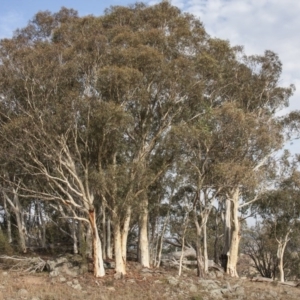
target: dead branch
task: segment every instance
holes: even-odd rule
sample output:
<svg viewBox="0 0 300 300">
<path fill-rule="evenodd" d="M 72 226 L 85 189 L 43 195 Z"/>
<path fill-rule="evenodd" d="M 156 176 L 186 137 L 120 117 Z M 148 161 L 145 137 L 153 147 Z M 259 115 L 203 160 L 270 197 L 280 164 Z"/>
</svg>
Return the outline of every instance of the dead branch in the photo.
<svg viewBox="0 0 300 300">
<path fill-rule="evenodd" d="M 39 257 L 29 257 L 23 258 L 25 257 L 10 256 L 2 255 L 1 257 L 0 255 L 0 259 L 4 260 L 13 261 L 14 263 L 12 267 L 9 269 L 12 271 L 21 271 L 30 273 L 41 272 L 43 271 L 46 265 L 45 261 Z"/>
</svg>

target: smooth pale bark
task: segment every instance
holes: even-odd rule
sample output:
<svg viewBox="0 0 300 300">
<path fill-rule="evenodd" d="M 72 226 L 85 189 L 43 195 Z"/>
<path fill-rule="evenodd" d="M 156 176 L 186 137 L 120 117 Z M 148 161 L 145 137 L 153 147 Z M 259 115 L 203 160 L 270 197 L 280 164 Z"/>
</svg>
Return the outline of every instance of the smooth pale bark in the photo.
<svg viewBox="0 0 300 300">
<path fill-rule="evenodd" d="M 215 233 L 214 250 L 214 261 L 217 265 L 219 262 L 219 253 L 218 249 L 220 236 L 219 235 L 218 228 L 219 228 L 218 224 L 219 226 L 219 218 L 217 214 L 216 213 L 215 222 Z"/>
<path fill-rule="evenodd" d="M 6 218 L 7 226 L 7 230 L 8 242 L 11 243 L 12 243 L 11 225 L 11 217 L 9 209 L 7 207 L 6 198 L 5 196 L 3 200 L 4 204 L 4 210 Z"/>
<path fill-rule="evenodd" d="M 196 210 L 194 210 L 194 221 L 196 229 L 196 251 L 197 269 L 197 276 L 201 278 L 205 277 L 204 276 L 203 270 L 204 268 L 202 256 L 202 252 L 200 243 L 201 235 L 202 228 L 200 226 L 198 222 Z"/>
<path fill-rule="evenodd" d="M 85 254 L 87 258 L 93 259 L 93 243 L 91 226 L 87 226 L 87 228 L 85 234 Z"/>
<path fill-rule="evenodd" d="M 203 224 L 203 248 L 204 264 L 204 273 L 208 273 L 208 255 L 207 250 L 208 252 L 207 241 L 207 220 L 208 216 L 207 215 Z"/>
<path fill-rule="evenodd" d="M 224 269 L 225 273 L 227 271 L 227 267 L 229 251 L 230 247 L 231 239 L 231 229 L 232 231 L 231 224 L 231 201 L 228 197 L 225 201 L 225 207 L 224 226 L 224 244 L 221 257 L 221 264 Z"/>
<path fill-rule="evenodd" d="M 102 240 L 103 256 L 104 259 L 108 258 L 107 257 L 107 250 L 106 252 L 107 247 L 106 246 L 107 242 L 107 238 L 106 233 L 107 235 L 106 226 L 106 206 L 103 202 L 102 207 L 102 238 L 103 236 Z"/>
<path fill-rule="evenodd" d="M 184 255 L 185 243 L 185 235 L 186 231 L 189 221 L 189 214 L 187 211 L 184 218 L 183 229 L 181 243 L 181 253 L 180 257 L 179 266 L 178 276 L 181 276 L 182 270 L 182 264 Z"/>
<path fill-rule="evenodd" d="M 277 254 L 278 260 L 279 278 L 280 282 L 284 282 L 284 270 L 283 259 L 286 246 L 289 240 L 289 238 L 288 238 L 291 231 L 288 231 L 284 238 L 284 240 L 280 239 L 278 240 L 277 238 L 278 246 Z"/>
<path fill-rule="evenodd" d="M 21 249 L 23 253 L 27 253 L 26 240 L 26 232 L 27 234 L 26 228 L 24 225 L 22 213 L 22 208 L 18 197 L 17 192 L 14 188 L 13 191 L 13 199 L 12 201 L 4 191 L 3 194 L 7 201 L 10 205 L 15 215 L 17 224 L 19 239 L 19 244 Z"/>
<path fill-rule="evenodd" d="M 103 264 L 102 248 L 101 243 L 98 232 L 96 221 L 95 211 L 90 209 L 89 214 L 89 220 L 92 232 L 93 244 L 93 254 L 94 272 L 94 276 L 97 277 L 102 277 L 105 275 L 104 262 Z"/>
<path fill-rule="evenodd" d="M 233 192 L 231 197 L 232 203 L 232 218 L 233 224 L 231 232 L 231 241 L 228 254 L 228 258 L 226 272 L 228 274 L 232 277 L 239 277 L 237 272 L 236 265 L 237 267 L 238 255 L 239 245 L 241 236 L 240 235 L 240 225 L 238 217 L 239 197 L 239 190 L 237 187 Z"/>
<path fill-rule="evenodd" d="M 168 212 L 163 224 L 163 226 L 160 237 L 158 238 L 157 247 L 158 247 L 157 254 L 157 260 L 155 256 L 154 267 L 155 267 L 159 268 L 160 266 L 162 254 L 163 244 L 164 233 L 165 233 L 167 225 L 169 221 L 169 217 L 170 211 L 169 209 Z"/>
<path fill-rule="evenodd" d="M 123 258 L 122 243 L 122 236 L 121 232 L 120 223 L 119 219 L 115 217 L 113 220 L 114 238 L 114 244 L 115 264 L 115 270 L 117 274 L 125 275 L 126 273 L 126 260 L 125 262 Z"/>
<path fill-rule="evenodd" d="M 132 207 L 128 206 L 126 212 L 125 221 L 124 219 L 123 228 L 121 234 L 122 255 L 123 260 L 125 263 L 126 266 L 127 256 L 127 242 L 130 225 L 131 215 L 131 208 Z"/>
<path fill-rule="evenodd" d="M 148 235 L 148 199 L 144 199 L 141 204 L 142 205 L 142 209 L 141 213 L 140 218 L 139 243 L 139 253 L 140 253 L 139 257 L 139 261 L 142 266 L 145 267 L 149 268 L 150 266 L 149 246 Z"/>
<path fill-rule="evenodd" d="M 107 217 L 106 231 L 107 229 L 106 239 L 107 237 L 106 244 L 106 255 L 107 259 L 111 259 L 113 258 L 113 254 L 111 242 L 111 218 L 109 214 Z"/>
<path fill-rule="evenodd" d="M 37 202 L 37 207 L 40 223 L 42 233 L 41 236 L 41 244 L 42 248 L 45 248 L 46 246 L 46 226 L 45 221 L 43 216 L 42 207 L 40 201 Z"/>
<path fill-rule="evenodd" d="M 78 245 L 77 232 L 77 228 L 75 220 L 72 220 L 71 228 L 72 232 L 73 246 L 73 252 L 74 254 L 78 254 Z"/>
</svg>

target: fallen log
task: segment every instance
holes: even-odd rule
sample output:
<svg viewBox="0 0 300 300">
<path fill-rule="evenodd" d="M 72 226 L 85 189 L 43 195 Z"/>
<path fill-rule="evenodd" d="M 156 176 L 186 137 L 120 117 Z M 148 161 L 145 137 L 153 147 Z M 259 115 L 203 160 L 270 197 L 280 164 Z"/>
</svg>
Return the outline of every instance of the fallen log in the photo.
<svg viewBox="0 0 300 300">
<path fill-rule="evenodd" d="M 260 277 L 254 277 L 249 281 L 256 282 L 267 282 L 279 284 L 284 285 L 295 287 L 300 287 L 300 281 L 299 283 L 297 282 L 298 283 L 292 282 L 286 282 L 274 281 L 274 280 L 270 278 Z"/>
</svg>

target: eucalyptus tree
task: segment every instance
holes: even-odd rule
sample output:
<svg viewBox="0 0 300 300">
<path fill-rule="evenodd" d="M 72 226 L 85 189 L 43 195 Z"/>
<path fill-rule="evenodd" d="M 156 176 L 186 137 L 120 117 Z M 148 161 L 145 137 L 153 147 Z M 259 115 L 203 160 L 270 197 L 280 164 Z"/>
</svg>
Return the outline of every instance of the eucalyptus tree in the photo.
<svg viewBox="0 0 300 300">
<path fill-rule="evenodd" d="M 115 6 L 108 9 L 103 16 L 78 17 L 76 11 L 63 8 L 57 13 L 40 12 L 29 22 L 28 26 L 17 31 L 12 39 L 1 40 L 0 59 L 1 121 L 0 136 L 4 155 L 9 152 L 8 159 L 15 162 L 21 174 L 25 172 L 31 180 L 20 181 L 20 196 L 57 202 L 67 207 L 71 218 L 89 223 L 93 235 L 95 276 L 103 276 L 102 250 L 96 222 L 97 210 L 112 219 L 116 268 L 116 273 L 126 274 L 126 254 L 127 238 L 133 213 L 139 217 L 140 263 L 146 267 L 150 267 L 148 234 L 149 212 L 149 201 L 153 195 L 151 191 L 159 180 L 172 171 L 178 172 L 190 179 L 200 208 L 204 208 L 201 215 L 204 227 L 213 198 L 208 198 L 200 205 L 200 195 L 217 196 L 227 199 L 227 222 L 234 223 L 233 231 L 228 227 L 229 274 L 236 275 L 235 269 L 239 237 L 238 202 L 248 191 L 255 191 L 265 172 L 259 172 L 270 154 L 283 144 L 282 125 L 275 119 L 275 112 L 287 102 L 293 88 L 278 87 L 281 65 L 278 57 L 268 50 L 264 56 L 245 57 L 240 47 L 231 47 L 228 42 L 209 37 L 198 19 L 163 1 L 153 6 L 138 4 L 128 7 Z M 168 143 L 175 124 L 178 131 L 179 143 Z M 191 169 L 184 174 L 184 163 Z M 232 211 L 228 203 L 233 203 Z M 196 215 L 195 227 L 199 219 Z"/>
<path fill-rule="evenodd" d="M 274 188 L 268 191 L 263 195 L 263 199 L 255 205 L 257 212 L 263 220 L 263 222 L 270 226 L 271 230 L 270 231 L 277 244 L 277 252 L 279 275 L 280 281 L 283 282 L 285 277 L 284 274 L 284 266 L 283 259 L 287 245 L 299 227 L 300 207 L 299 195 L 300 181 L 300 174 L 298 170 L 299 157 L 293 158 L 295 159 L 290 158 L 288 152 L 285 152 L 280 161 L 279 171 L 276 177 Z"/>
</svg>

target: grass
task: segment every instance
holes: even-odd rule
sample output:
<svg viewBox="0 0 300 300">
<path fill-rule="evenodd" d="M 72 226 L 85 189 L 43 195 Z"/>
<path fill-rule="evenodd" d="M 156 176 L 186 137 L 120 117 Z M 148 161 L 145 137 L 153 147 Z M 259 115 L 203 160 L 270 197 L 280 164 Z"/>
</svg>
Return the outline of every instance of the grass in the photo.
<svg viewBox="0 0 300 300">
<path fill-rule="evenodd" d="M 51 278 L 47 272 L 33 274 L 29 274 L 22 272 L 14 272 L 6 270 L 0 268 L 0 299 L 7 300 L 37 299 L 42 300 L 74 300 L 78 299 L 91 300 L 130 300 L 134 299 L 151 300 L 177 299 L 188 300 L 211 300 L 206 292 L 202 290 L 194 271 L 185 272 L 179 280 L 180 284 L 176 286 L 171 285 L 167 279 L 170 276 L 176 276 L 177 271 L 164 269 L 162 273 L 151 273 L 153 276 L 144 276 L 136 267 L 136 263 L 128 263 L 128 272 L 124 279 L 118 280 L 114 280 L 114 270 L 108 270 L 107 275 L 103 278 L 95 278 L 90 272 L 76 277 L 83 290 L 76 290 L 66 283 L 75 279 L 64 275 L 68 282 L 60 282 L 59 277 Z M 277 295 L 276 300 L 300 299 L 300 290 L 298 289 L 279 285 L 275 286 L 269 283 L 255 283 L 247 280 L 243 281 L 237 279 L 223 278 L 224 285 L 229 281 L 231 286 L 241 283 L 245 289 L 245 294 L 243 299 L 251 300 L 251 294 L 255 293 L 259 294 L 268 290 L 276 291 Z M 197 293 L 188 291 L 191 283 L 199 287 L 199 291 Z M 27 294 L 22 291 L 22 288 L 26 290 Z"/>
</svg>

